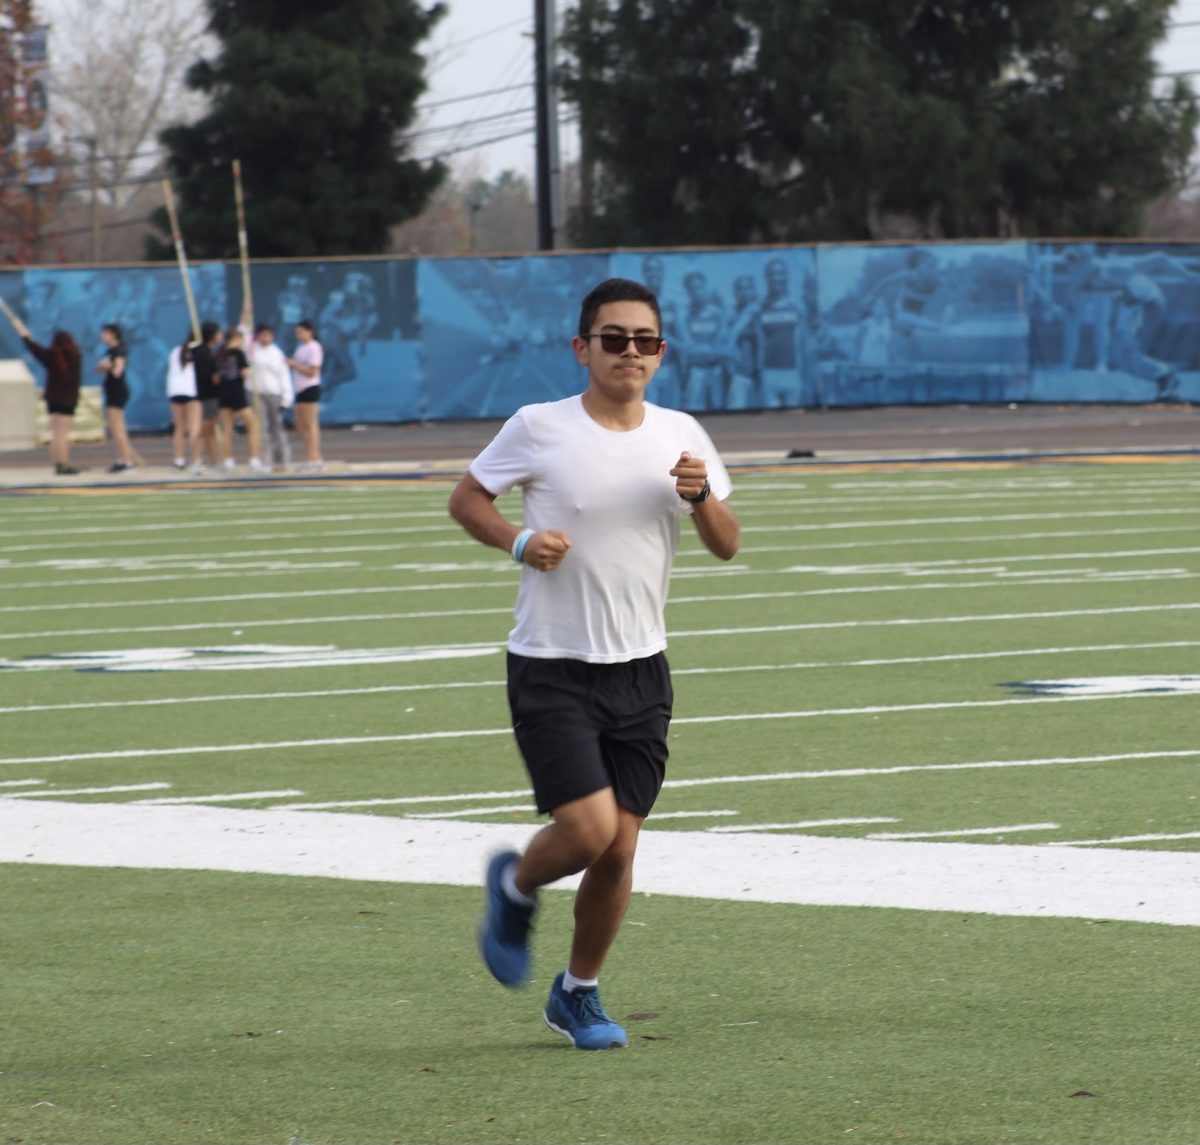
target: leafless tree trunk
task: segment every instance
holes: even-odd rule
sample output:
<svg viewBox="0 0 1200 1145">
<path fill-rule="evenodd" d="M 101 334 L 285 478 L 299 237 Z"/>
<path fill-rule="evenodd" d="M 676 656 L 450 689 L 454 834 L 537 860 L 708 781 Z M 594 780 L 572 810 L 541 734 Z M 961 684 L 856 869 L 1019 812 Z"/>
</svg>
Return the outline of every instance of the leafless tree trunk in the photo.
<svg viewBox="0 0 1200 1145">
<path fill-rule="evenodd" d="M 42 0 L 41 12 L 52 23 L 51 68 L 54 84 L 54 108 L 79 159 L 74 184 L 82 190 L 88 186 L 87 141 L 95 140 L 99 187 L 104 200 L 118 209 L 124 206 L 141 181 L 152 178 L 160 162 L 159 131 L 169 123 L 186 120 L 203 112 L 203 100 L 184 85 L 187 68 L 206 50 L 206 6 L 198 0 Z"/>
</svg>

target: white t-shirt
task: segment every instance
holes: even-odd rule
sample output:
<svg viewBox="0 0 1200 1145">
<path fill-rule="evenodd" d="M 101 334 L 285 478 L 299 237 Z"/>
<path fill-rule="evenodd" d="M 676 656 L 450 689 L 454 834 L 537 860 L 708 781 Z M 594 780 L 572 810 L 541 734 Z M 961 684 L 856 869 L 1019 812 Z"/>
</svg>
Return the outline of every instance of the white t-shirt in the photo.
<svg viewBox="0 0 1200 1145">
<path fill-rule="evenodd" d="M 176 345 L 169 353 L 166 382 L 166 391 L 168 398 L 179 397 L 197 398 L 197 388 L 195 372 L 193 363 L 189 361 L 186 365 L 182 363 L 182 348 Z"/>
<path fill-rule="evenodd" d="M 723 501 L 733 490 L 729 476 L 706 432 L 692 416 L 646 403 L 642 426 L 623 433 L 598 425 L 585 411 L 580 395 L 519 409 L 469 468 L 472 475 L 490 493 L 500 496 L 521 485 L 524 493 L 524 526 L 535 530 L 558 529 L 570 536 L 571 547 L 558 569 L 545 573 L 523 565 L 509 650 L 528 657 L 615 663 L 651 656 L 667 647 L 664 612 L 682 516 L 691 514 L 693 507 L 678 496 L 670 471 L 683 451 L 705 460 L 713 496 Z"/>
<path fill-rule="evenodd" d="M 276 343 L 263 345 L 254 340 L 249 355 L 252 371 L 251 378 L 253 390 L 262 395 L 278 397 L 284 406 L 290 405 L 292 398 L 292 387 L 291 374 L 285 355 Z"/>
</svg>

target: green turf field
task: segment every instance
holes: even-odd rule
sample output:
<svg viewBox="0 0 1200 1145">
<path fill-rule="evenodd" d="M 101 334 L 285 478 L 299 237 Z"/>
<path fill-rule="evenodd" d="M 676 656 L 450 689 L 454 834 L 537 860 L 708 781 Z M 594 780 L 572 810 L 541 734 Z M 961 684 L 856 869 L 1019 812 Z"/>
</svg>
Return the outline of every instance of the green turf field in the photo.
<svg viewBox="0 0 1200 1145">
<path fill-rule="evenodd" d="M 518 573 L 508 560 L 467 540 L 444 514 L 444 484 L 344 485 L 1 497 L 0 504 L 0 1072 L 0 1143 L 704 1142 L 1193 1143 L 1199 1138 L 1196 855 L 1200 848 L 1200 468 L 1183 463 L 776 473 L 736 478 L 744 549 L 730 566 L 713 561 L 686 532 L 668 614 L 677 700 L 669 777 L 638 873 L 642 886 L 603 981 L 607 1008 L 630 1026 L 628 1052 L 581 1055 L 540 1024 L 541 995 L 564 957 L 571 899 L 550 893 L 539 925 L 534 989 L 510 994 L 486 978 L 472 948 L 479 892 L 456 874 L 462 851 L 537 824 L 506 724 L 502 650 Z M 275 813 L 311 835 L 312 851 L 380 864 L 374 873 L 326 878 L 219 867 L 188 832 L 203 819 L 239 854 L 243 835 L 274 831 Z M 975 875 L 1031 853 L 1044 865 L 1049 917 L 1032 917 L 997 890 L 958 900 Z M 911 861 L 955 883 L 936 910 L 937 878 L 867 908 L 873 870 Z M 386 833 L 443 847 L 424 881 L 420 859 L 376 853 Z M 797 854 L 828 862 L 822 898 L 781 862 Z M 692 864 L 689 882 L 654 882 L 658 854 Z M 1142 886 L 1155 922 L 1134 922 Z M 348 815 L 364 834 L 328 835 Z"/>
</svg>

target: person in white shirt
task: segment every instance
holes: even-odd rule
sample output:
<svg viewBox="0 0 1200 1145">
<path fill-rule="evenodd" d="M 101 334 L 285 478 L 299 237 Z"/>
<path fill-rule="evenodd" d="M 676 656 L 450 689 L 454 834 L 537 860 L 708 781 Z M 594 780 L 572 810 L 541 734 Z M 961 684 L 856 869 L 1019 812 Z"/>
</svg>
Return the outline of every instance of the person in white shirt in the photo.
<svg viewBox="0 0 1200 1145">
<path fill-rule="evenodd" d="M 293 371 L 293 386 L 295 397 L 295 425 L 305 449 L 305 460 L 301 468 L 316 470 L 323 468 L 320 440 L 319 406 L 321 395 L 321 374 L 324 357 L 323 348 L 317 338 L 314 325 L 309 319 L 302 319 L 293 330 L 298 343 L 294 356 L 286 360 Z"/>
<path fill-rule="evenodd" d="M 271 326 L 263 324 L 256 328 L 250 354 L 252 392 L 256 393 L 261 407 L 263 425 L 262 446 L 262 460 L 264 464 L 285 470 L 291 466 L 290 446 L 282 412 L 293 405 L 291 371 L 286 357 L 275 341 L 275 332 Z"/>
<path fill-rule="evenodd" d="M 583 871 L 575 906 L 575 927 L 568 968 L 555 978 L 544 1012 L 545 1022 L 584 1050 L 627 1045 L 627 1033 L 607 1015 L 598 998 L 598 975 L 620 926 L 631 893 L 633 860 L 640 829 L 663 783 L 673 696 L 667 661 L 664 607 L 683 516 L 690 516 L 703 545 L 719 559 L 730 560 L 739 548 L 739 524 L 728 503 L 731 481 L 706 432 L 690 415 L 649 404 L 643 396 L 666 352 L 656 295 L 641 283 L 610 278 L 585 298 L 572 350 L 588 376 L 584 394 L 523 408 L 510 418 L 461 479 L 450 499 L 449 512 L 475 539 L 508 552 L 522 565 L 515 624 L 509 638 L 508 691 L 517 742 L 531 778 L 538 809 L 552 818 L 521 855 L 502 851 L 488 863 L 486 909 L 478 940 L 490 973 L 507 986 L 521 985 L 529 976 L 528 944 L 540 887 Z M 523 492 L 523 526 L 506 520 L 493 501 L 519 485 Z"/>
<path fill-rule="evenodd" d="M 197 387 L 194 364 L 192 359 L 193 341 L 190 331 L 182 343 L 172 348 L 168 358 L 166 388 L 172 415 L 173 468 L 183 470 L 186 466 L 189 452 L 193 464 L 200 464 L 201 405 L 197 397 Z"/>
</svg>

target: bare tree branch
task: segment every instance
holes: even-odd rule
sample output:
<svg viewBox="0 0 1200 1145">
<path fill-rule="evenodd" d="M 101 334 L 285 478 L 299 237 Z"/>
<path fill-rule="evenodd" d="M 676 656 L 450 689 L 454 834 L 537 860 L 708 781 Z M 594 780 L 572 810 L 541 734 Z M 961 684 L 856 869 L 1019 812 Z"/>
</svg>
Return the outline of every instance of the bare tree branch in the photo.
<svg viewBox="0 0 1200 1145">
<path fill-rule="evenodd" d="M 203 113 L 204 100 L 185 86 L 186 69 L 208 48 L 205 7 L 194 0 L 56 0 L 43 6 L 53 25 L 51 61 L 56 111 L 65 124 L 68 137 L 76 142 L 94 140 L 99 160 L 99 182 L 104 198 L 118 208 L 126 203 L 136 185 L 130 182 L 156 168 L 160 159 L 158 132 L 169 123 L 191 119 Z"/>
</svg>

